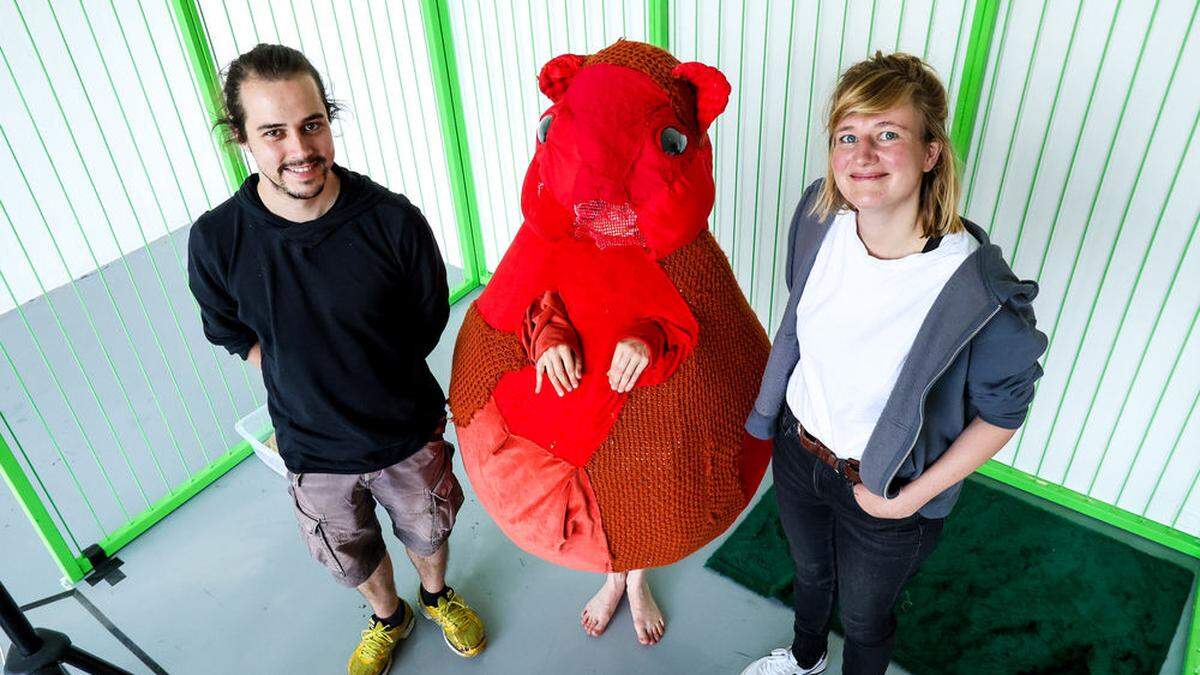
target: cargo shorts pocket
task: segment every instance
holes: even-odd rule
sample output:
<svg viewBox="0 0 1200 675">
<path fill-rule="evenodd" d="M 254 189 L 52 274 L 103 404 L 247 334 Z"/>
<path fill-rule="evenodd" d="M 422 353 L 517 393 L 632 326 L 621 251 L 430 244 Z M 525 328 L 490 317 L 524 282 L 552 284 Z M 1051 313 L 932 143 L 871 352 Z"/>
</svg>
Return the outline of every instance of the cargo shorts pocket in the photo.
<svg viewBox="0 0 1200 675">
<path fill-rule="evenodd" d="M 440 546 L 450 533 L 456 520 L 456 515 L 464 500 L 464 494 L 460 484 L 453 472 L 451 459 L 454 451 L 454 446 L 447 442 L 443 442 L 445 449 L 444 467 L 438 482 L 429 490 L 431 523 L 429 541 L 436 546 Z"/>
<path fill-rule="evenodd" d="M 292 497 L 294 509 L 302 536 L 313 558 L 332 572 L 341 576 L 346 576 L 347 570 L 337 555 L 322 518 L 303 503 L 301 496 L 301 486 L 304 474 L 293 474 L 289 473 L 289 492 Z"/>
</svg>

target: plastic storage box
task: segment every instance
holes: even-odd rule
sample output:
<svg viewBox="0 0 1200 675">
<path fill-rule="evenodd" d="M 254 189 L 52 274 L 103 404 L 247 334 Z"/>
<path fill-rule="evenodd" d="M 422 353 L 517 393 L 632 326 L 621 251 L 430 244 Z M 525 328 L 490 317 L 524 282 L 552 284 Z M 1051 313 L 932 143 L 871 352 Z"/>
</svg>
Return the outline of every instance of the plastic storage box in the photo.
<svg viewBox="0 0 1200 675">
<path fill-rule="evenodd" d="M 282 459 L 275 446 L 273 426 L 265 404 L 234 424 L 237 433 L 248 441 L 257 457 L 270 468 L 281 476 L 286 476 L 287 471 Z"/>
</svg>

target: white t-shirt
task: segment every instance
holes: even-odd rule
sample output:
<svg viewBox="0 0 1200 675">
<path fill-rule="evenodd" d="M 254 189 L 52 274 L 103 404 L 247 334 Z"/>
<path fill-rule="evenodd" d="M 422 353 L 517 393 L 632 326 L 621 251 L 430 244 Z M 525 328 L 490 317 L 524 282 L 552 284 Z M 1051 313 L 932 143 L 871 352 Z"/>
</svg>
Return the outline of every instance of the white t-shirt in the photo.
<svg viewBox="0 0 1200 675">
<path fill-rule="evenodd" d="M 872 258 L 859 236 L 855 211 L 839 211 L 818 252 L 797 308 L 796 317 L 800 359 L 788 382 L 786 401 L 805 429 L 842 458 L 860 459 L 927 313 L 950 276 L 980 244 L 966 230 L 945 236 L 936 249 L 893 260 Z"/>
</svg>

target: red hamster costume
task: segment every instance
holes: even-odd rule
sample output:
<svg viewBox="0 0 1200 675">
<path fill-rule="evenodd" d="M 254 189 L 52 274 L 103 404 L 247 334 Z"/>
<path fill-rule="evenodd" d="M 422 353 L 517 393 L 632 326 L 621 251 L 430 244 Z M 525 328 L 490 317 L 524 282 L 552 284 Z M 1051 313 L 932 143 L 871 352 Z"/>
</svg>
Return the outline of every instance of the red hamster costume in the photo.
<svg viewBox="0 0 1200 675">
<path fill-rule="evenodd" d="M 770 458 L 770 446 L 742 432 L 769 352 L 769 340 L 738 287 L 727 260 L 705 225 L 715 197 L 708 127 L 728 103 L 729 84 L 720 72 L 697 62 L 681 64 L 667 52 L 647 44 L 621 41 L 591 56 L 561 55 L 544 66 L 539 87 L 554 102 L 538 125 L 538 144 L 523 185 L 522 208 L 526 219 L 482 295 L 469 308 L 457 340 L 449 399 L 466 471 L 482 504 L 512 541 L 531 553 L 565 566 L 597 573 L 667 565 L 695 551 L 725 530 L 753 496 Z M 546 348 L 567 342 L 582 356 L 583 375 L 578 388 L 560 397 L 547 382 L 536 395 L 534 363 Z M 615 394 L 606 376 L 617 341 L 634 335 L 650 346 L 651 361 L 630 393 Z"/>
</svg>

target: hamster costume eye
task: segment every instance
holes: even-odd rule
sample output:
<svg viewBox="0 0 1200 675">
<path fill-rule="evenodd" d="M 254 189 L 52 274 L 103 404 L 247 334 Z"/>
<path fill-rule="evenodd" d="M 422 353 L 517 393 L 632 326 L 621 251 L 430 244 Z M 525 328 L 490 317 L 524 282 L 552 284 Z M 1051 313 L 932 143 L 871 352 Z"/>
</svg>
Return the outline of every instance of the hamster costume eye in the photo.
<svg viewBox="0 0 1200 675">
<path fill-rule="evenodd" d="M 539 143 L 545 143 L 547 138 L 547 134 L 553 118 L 553 115 L 547 114 L 539 121 L 536 132 L 537 138 Z"/>
<path fill-rule="evenodd" d="M 661 133 L 660 138 L 660 145 L 663 151 L 668 155 L 677 156 L 682 154 L 686 148 L 687 144 L 687 137 L 678 130 L 673 127 L 665 127 Z"/>
</svg>

